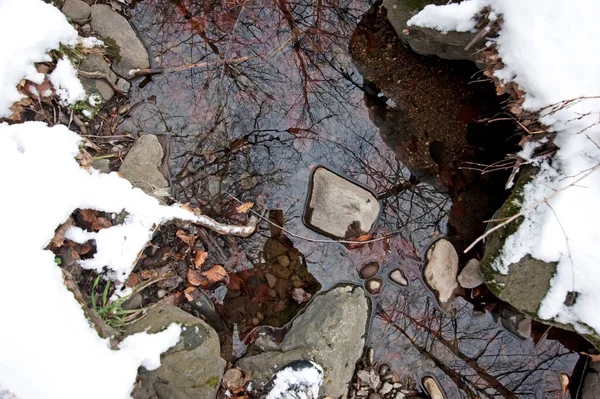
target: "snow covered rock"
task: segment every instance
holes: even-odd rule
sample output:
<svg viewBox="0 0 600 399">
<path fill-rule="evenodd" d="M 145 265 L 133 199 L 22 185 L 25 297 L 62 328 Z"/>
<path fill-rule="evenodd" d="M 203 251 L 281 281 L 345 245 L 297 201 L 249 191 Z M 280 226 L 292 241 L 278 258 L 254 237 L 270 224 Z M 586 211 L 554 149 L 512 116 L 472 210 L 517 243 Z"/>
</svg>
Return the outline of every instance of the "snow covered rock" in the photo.
<svg viewBox="0 0 600 399">
<path fill-rule="evenodd" d="M 220 344 L 217 334 L 208 324 L 176 307 L 166 304 L 160 304 L 149 310 L 145 317 L 126 328 L 126 334 L 132 334 L 143 331 L 157 332 L 174 322 L 182 324 L 182 332 L 178 343 L 161 357 L 161 366 L 152 372 L 143 370 L 140 372 L 141 386 L 132 396 L 136 399 L 146 399 L 156 397 L 160 399 L 214 399 L 221 380 L 226 362 L 220 356 Z"/>
<path fill-rule="evenodd" d="M 324 294 L 316 296 L 301 315 L 294 320 L 290 329 L 280 344 L 269 351 L 256 355 L 242 358 L 237 362 L 236 367 L 253 371 L 253 384 L 261 389 L 282 366 L 298 360 L 312 360 L 324 369 L 323 380 L 324 381 L 318 397 L 346 397 L 349 384 L 353 376 L 355 363 L 362 355 L 369 311 L 368 301 L 362 288 L 349 286 L 335 288 Z"/>
<path fill-rule="evenodd" d="M 457 282 L 458 264 L 458 255 L 455 249 L 451 243 L 443 238 L 434 243 L 427 253 L 427 263 L 424 270 L 424 276 L 427 283 L 437 294 L 438 299 L 442 305 L 447 304 L 453 296 L 454 291 L 458 286 Z"/>
<path fill-rule="evenodd" d="M 94 31 L 104 38 L 112 38 L 120 48 L 120 54 L 121 60 L 117 62 L 113 65 L 113 70 L 119 75 L 127 79 L 131 78 L 129 72 L 131 69 L 148 68 L 150 65 L 148 53 L 127 20 L 109 6 L 104 4 L 96 4 L 91 7 L 91 25 Z"/>
<path fill-rule="evenodd" d="M 289 364 L 275 374 L 266 386 L 264 390 L 266 395 L 266 399 L 318 399 L 319 395 L 319 390 L 323 380 L 323 369 L 317 364 L 311 361 L 299 360 Z"/>
<path fill-rule="evenodd" d="M 92 53 L 87 55 L 80 65 L 79 69 L 88 72 L 100 72 L 108 75 L 113 83 L 117 82 L 117 77 L 106 62 L 101 54 Z M 107 101 L 113 97 L 114 91 L 108 83 L 102 79 L 93 79 L 83 78 L 81 80 L 83 85 L 87 92 L 95 93 L 100 95 L 104 101 Z"/>
<path fill-rule="evenodd" d="M 412 9 L 408 1 L 400 0 L 384 0 L 383 5 L 387 11 L 387 17 L 397 33 L 399 38 L 405 43 L 414 51 L 423 55 L 435 55 L 443 59 L 456 60 L 469 60 L 477 62 L 478 58 L 474 50 L 465 51 L 465 47 L 469 44 L 476 34 L 476 32 L 467 31 L 461 32 L 452 31 L 444 33 L 431 28 L 409 25 L 407 23 L 416 13 L 419 9 Z"/>
</svg>

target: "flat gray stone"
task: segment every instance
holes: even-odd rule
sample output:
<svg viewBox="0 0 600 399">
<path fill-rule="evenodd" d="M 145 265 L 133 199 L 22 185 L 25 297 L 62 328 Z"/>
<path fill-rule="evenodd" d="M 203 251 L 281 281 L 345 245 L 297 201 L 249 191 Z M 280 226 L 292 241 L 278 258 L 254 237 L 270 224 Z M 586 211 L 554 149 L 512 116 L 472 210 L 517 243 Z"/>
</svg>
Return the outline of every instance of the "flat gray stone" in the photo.
<svg viewBox="0 0 600 399">
<path fill-rule="evenodd" d="M 479 269 L 480 262 L 476 259 L 470 259 L 466 265 L 460 273 L 458 277 L 458 281 L 461 287 L 468 289 L 472 289 L 484 283 L 484 278 Z"/>
<path fill-rule="evenodd" d="M 582 399 L 596 399 L 600 398 L 600 363 L 591 363 L 590 367 L 585 377 L 582 393 Z"/>
<path fill-rule="evenodd" d="M 62 13 L 73 22 L 80 24 L 84 23 L 90 18 L 91 10 L 90 6 L 82 0 L 65 0 L 65 1 L 61 9 Z"/>
<path fill-rule="evenodd" d="M 343 178 L 323 167 L 319 167 L 313 172 L 310 196 L 305 212 L 305 221 L 309 227 L 326 235 L 337 238 L 357 237 L 370 231 L 380 212 L 380 205 L 375 196 L 364 188 Z"/>
<path fill-rule="evenodd" d="M 323 383 L 318 397 L 346 398 L 348 387 L 353 376 L 355 363 L 360 359 L 364 347 L 369 308 L 368 302 L 363 289 L 359 287 L 344 286 L 335 288 L 324 294 L 316 296 L 301 315 L 296 318 L 282 342 L 271 350 L 260 354 L 240 359 L 235 366 L 253 372 L 253 385 L 261 389 L 278 370 L 291 362 L 301 360 L 310 360 L 320 365 L 324 371 Z"/>
<path fill-rule="evenodd" d="M 136 187 L 141 189 L 150 195 L 158 197 L 164 196 L 165 192 L 169 187 L 169 183 L 159 169 L 162 162 L 163 150 L 156 136 L 148 134 L 139 138 L 128 152 L 119 170 L 122 176 L 128 180 Z"/>
<path fill-rule="evenodd" d="M 149 68 L 150 64 L 148 53 L 127 20 L 109 6 L 104 4 L 96 4 L 91 7 L 91 27 L 103 38 L 111 37 L 120 48 L 120 52 L 121 60 L 113 65 L 113 70 L 119 75 L 127 79 L 131 78 L 128 72 L 132 69 L 145 68 Z"/>
<path fill-rule="evenodd" d="M 92 163 L 92 167 L 98 170 L 102 173 L 109 173 L 111 172 L 110 167 L 110 162 L 109 160 L 104 158 L 105 159 L 98 159 L 93 161 Z"/>
<path fill-rule="evenodd" d="M 113 83 L 117 81 L 117 76 L 111 69 L 101 54 L 91 53 L 82 61 L 79 67 L 80 70 L 88 72 L 100 72 L 108 75 Z M 95 79 L 81 78 L 82 84 L 87 92 L 99 94 L 105 102 L 114 97 L 114 91 L 110 85 L 103 79 Z"/>
<path fill-rule="evenodd" d="M 167 327 L 174 322 L 181 324 L 183 330 L 178 343 L 161 356 L 161 366 L 153 371 L 146 371 L 142 368 L 140 372 L 141 385 L 133 394 L 134 399 L 147 399 L 151 398 L 166 399 L 214 399 L 221 381 L 226 363 L 220 356 L 220 345 L 218 337 L 215 331 L 203 321 L 171 305 L 165 304 L 159 304 L 148 311 L 147 316 L 127 327 L 125 333 L 129 335 L 147 330 L 150 333 L 156 333 Z"/>
<path fill-rule="evenodd" d="M 443 305 L 449 302 L 453 295 L 454 291 L 458 286 L 457 280 L 458 266 L 458 255 L 455 249 L 451 243 L 443 238 L 434 243 L 427 253 L 427 263 L 425 267 L 424 274 L 425 280 L 432 289 L 436 291 L 439 302 Z"/>
</svg>

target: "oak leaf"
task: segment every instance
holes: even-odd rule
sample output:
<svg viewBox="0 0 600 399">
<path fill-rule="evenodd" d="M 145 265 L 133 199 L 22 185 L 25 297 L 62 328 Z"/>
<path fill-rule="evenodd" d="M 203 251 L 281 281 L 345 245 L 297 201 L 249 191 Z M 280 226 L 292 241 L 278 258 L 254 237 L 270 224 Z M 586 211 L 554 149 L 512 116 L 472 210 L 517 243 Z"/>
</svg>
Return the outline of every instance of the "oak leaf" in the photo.
<svg viewBox="0 0 600 399">
<path fill-rule="evenodd" d="M 237 207 L 236 210 L 239 214 L 240 213 L 244 214 L 248 212 L 250 208 L 251 208 L 255 205 L 254 204 L 253 202 L 247 202 Z"/>
</svg>

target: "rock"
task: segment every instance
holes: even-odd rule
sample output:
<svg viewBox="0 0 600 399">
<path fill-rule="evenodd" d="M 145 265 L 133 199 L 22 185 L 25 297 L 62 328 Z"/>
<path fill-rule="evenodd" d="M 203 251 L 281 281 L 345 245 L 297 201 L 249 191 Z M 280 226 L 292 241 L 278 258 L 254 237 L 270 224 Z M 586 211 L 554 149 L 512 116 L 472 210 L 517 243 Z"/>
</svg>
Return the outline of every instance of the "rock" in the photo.
<svg viewBox="0 0 600 399">
<path fill-rule="evenodd" d="M 454 291 L 458 286 L 456 279 L 458 271 L 458 254 L 450 242 L 444 239 L 440 239 L 434 243 L 427 253 L 428 261 L 424 271 L 425 280 L 432 289 L 436 291 L 438 295 L 438 299 L 442 305 L 448 303 L 452 297 Z"/>
<path fill-rule="evenodd" d="M 127 310 L 131 310 L 139 308 L 142 305 L 143 301 L 143 297 L 141 293 L 136 293 L 136 294 L 130 297 L 126 300 L 124 301 L 122 305 L 122 309 Z"/>
<path fill-rule="evenodd" d="M 380 205 L 375 196 L 368 190 L 322 167 L 317 167 L 313 173 L 308 202 L 304 216 L 305 222 L 311 229 L 334 238 L 342 238 L 357 237 L 370 231 L 379 214 Z"/>
<path fill-rule="evenodd" d="M 126 93 L 129 92 L 129 91 L 131 87 L 131 82 L 130 84 L 127 80 L 120 78 L 116 81 L 117 88 L 118 86 L 122 91 Z"/>
<path fill-rule="evenodd" d="M 466 265 L 460 273 L 458 277 L 458 281 L 461 287 L 468 289 L 472 289 L 480 285 L 484 282 L 484 278 L 479 269 L 480 262 L 476 259 L 470 259 Z"/>
<path fill-rule="evenodd" d="M 88 24 L 83 24 L 80 29 L 82 34 L 87 37 L 88 35 L 89 37 L 92 33 L 92 30 L 90 25 Z"/>
<path fill-rule="evenodd" d="M 97 159 L 92 162 L 92 167 L 98 170 L 102 173 L 109 173 L 111 172 L 110 167 L 110 163 L 109 159 L 103 158 L 105 159 Z"/>
<path fill-rule="evenodd" d="M 277 260 L 280 265 L 284 267 L 288 267 L 290 264 L 290 260 L 288 256 L 284 254 L 277 257 Z"/>
<path fill-rule="evenodd" d="M 64 15 L 72 21 L 79 24 L 85 23 L 89 19 L 91 11 L 90 7 L 87 3 L 82 0 L 65 0 L 61 10 Z"/>
<path fill-rule="evenodd" d="M 392 391 L 393 387 L 393 385 L 387 382 L 385 382 L 379 392 L 382 395 L 384 395 Z"/>
<path fill-rule="evenodd" d="M 274 288 L 277 282 L 277 278 L 271 274 L 269 273 L 268 273 L 264 275 L 270 288 Z"/>
<path fill-rule="evenodd" d="M 600 363 L 591 363 L 589 368 L 585 376 L 582 392 L 581 399 L 595 399 L 600 398 Z"/>
<path fill-rule="evenodd" d="M 162 162 L 163 152 L 161 145 L 155 135 L 146 134 L 138 139 L 127 154 L 119 170 L 122 176 L 128 180 L 136 187 L 140 188 L 148 194 L 159 197 L 164 196 L 164 191 L 169 188 L 169 183 L 159 169 Z"/>
<path fill-rule="evenodd" d="M 407 286 L 408 282 L 400 269 L 395 269 L 390 273 L 389 277 L 392 281 L 400 285 Z"/>
<path fill-rule="evenodd" d="M 130 69 L 146 68 L 150 67 L 148 53 L 127 20 L 109 6 L 104 4 L 96 4 L 91 7 L 91 25 L 94 31 L 98 33 L 103 38 L 112 38 L 119 47 L 120 61 L 113 63 L 113 69 L 117 74 L 126 79 L 132 78 L 129 74 Z"/>
<path fill-rule="evenodd" d="M 379 294 L 383 288 L 384 283 L 382 279 L 378 278 L 372 278 L 366 282 L 365 286 L 368 292 L 373 295 Z"/>
<path fill-rule="evenodd" d="M 335 288 L 324 294 L 318 295 L 292 323 L 290 329 L 280 344 L 272 350 L 257 355 L 241 358 L 235 366 L 253 372 L 253 383 L 260 389 L 281 366 L 297 360 L 310 360 L 320 365 L 324 371 L 323 385 L 319 397 L 346 397 L 349 385 L 353 375 L 355 363 L 359 360 L 362 354 L 369 310 L 368 301 L 362 288 L 345 286 Z"/>
<path fill-rule="evenodd" d="M 140 372 L 141 387 L 131 396 L 136 399 L 148 399 L 154 397 L 161 399 L 193 399 L 200 398 L 211 399 L 215 398 L 223 373 L 226 362 L 220 357 L 220 346 L 218 337 L 214 330 L 203 321 L 171 305 L 165 304 L 159 304 L 148 311 L 147 315 L 138 321 L 126 327 L 126 334 L 129 335 L 147 330 L 151 333 L 156 333 L 174 322 L 180 323 L 184 329 L 177 344 L 161 356 L 161 366 L 153 371 L 146 371 L 142 368 Z"/>
<path fill-rule="evenodd" d="M 369 262 L 361 268 L 359 274 L 361 278 L 366 280 L 371 278 L 375 276 L 379 271 L 380 267 L 378 263 L 376 262 Z"/>
<path fill-rule="evenodd" d="M 102 55 L 101 54 L 91 53 L 84 59 L 79 67 L 80 70 L 88 72 L 100 72 L 108 75 L 113 83 L 117 81 L 117 76 L 112 71 Z M 86 91 L 100 95 L 104 101 L 107 101 L 114 96 L 114 91 L 110 85 L 103 79 L 94 79 L 82 78 L 81 81 Z"/>
<path fill-rule="evenodd" d="M 523 314 L 517 310 L 510 306 L 504 306 L 499 313 L 501 319 L 501 323 L 504 327 L 507 330 L 513 334 L 521 338 L 526 339 L 531 336 L 532 328 L 531 320 Z"/>
<path fill-rule="evenodd" d="M 429 377 L 425 377 L 423 380 L 423 385 L 428 394 L 430 398 L 431 399 L 445 399 L 443 394 L 439 386 L 435 380 L 433 378 Z"/>
<path fill-rule="evenodd" d="M 437 30 L 428 28 L 423 28 L 416 26 L 407 26 L 407 21 L 421 10 L 411 7 L 411 2 L 400 0 L 384 0 L 383 5 L 387 11 L 387 17 L 400 39 L 414 51 L 423 55 L 435 55 L 443 59 L 456 60 L 469 60 L 479 63 L 479 56 L 476 51 L 478 47 L 467 50 L 465 48 L 475 36 L 477 32 L 456 32 L 452 31 L 445 34 Z M 437 4 L 444 4 L 447 2 L 444 1 Z M 436 1 L 430 1 L 430 3 L 436 3 Z"/>
<path fill-rule="evenodd" d="M 320 387 L 323 380 L 323 369 L 317 364 L 313 362 L 304 360 L 295 361 L 287 365 L 275 374 L 266 386 L 265 391 L 266 396 L 270 399 L 318 399 Z"/>
<path fill-rule="evenodd" d="M 238 389 L 244 387 L 244 376 L 241 370 L 233 368 L 226 371 L 223 377 L 223 382 L 224 386 L 228 389 Z"/>
</svg>

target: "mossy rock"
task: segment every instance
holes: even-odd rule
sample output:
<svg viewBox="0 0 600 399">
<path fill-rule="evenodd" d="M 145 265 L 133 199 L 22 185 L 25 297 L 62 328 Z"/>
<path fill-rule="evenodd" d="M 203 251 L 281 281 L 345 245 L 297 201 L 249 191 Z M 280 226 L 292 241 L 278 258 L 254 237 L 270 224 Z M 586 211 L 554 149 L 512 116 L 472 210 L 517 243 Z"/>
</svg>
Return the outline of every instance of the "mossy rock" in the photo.
<svg viewBox="0 0 600 399">
<path fill-rule="evenodd" d="M 548 263 L 526 255 L 517 262 L 510 265 L 508 274 L 502 274 L 492 266 L 501 253 L 505 240 L 516 232 L 524 218 L 518 218 L 490 235 L 486 241 L 484 256 L 480 264 L 480 270 L 485 279 L 485 283 L 495 296 L 511 305 L 528 317 L 539 322 L 572 331 L 576 331 L 573 326 L 560 323 L 550 320 L 540 319 L 537 313 L 540 305 L 550 288 L 551 281 L 556 272 L 557 262 Z M 533 179 L 539 170 L 535 167 L 527 166 L 522 169 L 511 194 L 493 218 L 501 220 L 512 217 L 520 211 L 523 198 L 523 192 L 525 185 Z M 600 336 L 583 334 L 585 338 L 597 348 L 600 349 Z"/>
</svg>

